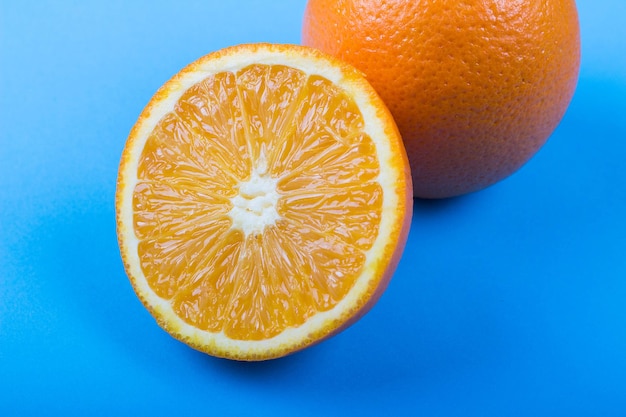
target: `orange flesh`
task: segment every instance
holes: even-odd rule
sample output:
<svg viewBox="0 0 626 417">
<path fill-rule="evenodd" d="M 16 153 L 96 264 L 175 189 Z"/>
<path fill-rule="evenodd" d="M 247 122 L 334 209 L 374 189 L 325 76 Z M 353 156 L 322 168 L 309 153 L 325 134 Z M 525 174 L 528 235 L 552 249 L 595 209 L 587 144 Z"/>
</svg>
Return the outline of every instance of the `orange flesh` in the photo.
<svg viewBox="0 0 626 417">
<path fill-rule="evenodd" d="M 377 236 L 381 215 L 383 190 L 377 180 L 379 167 L 374 144 L 363 130 L 364 124 L 360 111 L 350 97 L 326 79 L 284 66 L 252 65 L 235 73 L 225 72 L 210 76 L 185 92 L 172 112 L 163 117 L 146 142 L 138 167 L 138 182 L 134 191 L 134 227 L 142 270 L 156 295 L 168 300 L 181 318 L 195 327 L 212 332 L 223 332 L 232 339 L 259 340 L 272 337 L 291 327 L 299 326 L 318 312 L 330 310 L 347 294 L 362 271 L 367 251 Z M 240 194 L 240 185 L 250 179 L 255 169 L 276 182 L 278 220 L 250 234 L 233 225 L 232 199 L 239 196 L 252 201 L 256 196 Z"/>
</svg>

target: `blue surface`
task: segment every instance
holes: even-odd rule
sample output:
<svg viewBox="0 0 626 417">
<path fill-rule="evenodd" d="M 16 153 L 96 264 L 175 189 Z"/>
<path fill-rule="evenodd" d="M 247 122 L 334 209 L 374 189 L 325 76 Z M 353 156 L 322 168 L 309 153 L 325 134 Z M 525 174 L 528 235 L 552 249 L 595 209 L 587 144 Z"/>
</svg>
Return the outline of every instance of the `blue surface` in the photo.
<svg viewBox="0 0 626 417">
<path fill-rule="evenodd" d="M 154 91 L 184 65 L 209 52 L 235 43 L 266 41 L 298 44 L 304 1 L 188 1 L 184 2 L 96 1 L 0 1 L 0 415 L 129 415 L 292 415 L 549 416 L 626 416 L 626 2 L 619 0 L 579 0 L 583 45 L 583 59 L 578 89 L 564 120 L 537 156 L 514 176 L 484 191 L 456 199 L 417 203 L 406 253 L 387 292 L 367 316 L 339 336 L 291 357 L 263 363 L 238 363 L 213 358 L 190 349 L 163 333 L 139 302 L 124 273 L 115 237 L 114 196 L 117 165 L 128 131 Z"/>
</svg>

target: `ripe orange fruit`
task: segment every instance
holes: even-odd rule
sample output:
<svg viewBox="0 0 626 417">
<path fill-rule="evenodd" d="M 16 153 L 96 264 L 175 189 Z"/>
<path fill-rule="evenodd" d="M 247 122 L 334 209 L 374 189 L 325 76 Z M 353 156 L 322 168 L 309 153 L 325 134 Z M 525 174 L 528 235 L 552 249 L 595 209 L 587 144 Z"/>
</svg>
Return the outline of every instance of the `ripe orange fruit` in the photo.
<svg viewBox="0 0 626 417">
<path fill-rule="evenodd" d="M 558 125 L 573 95 L 577 81 L 580 61 L 580 46 L 578 16 L 574 0 L 537 0 L 515 1 L 479 0 L 309 0 L 304 12 L 302 42 L 336 56 L 360 69 L 385 101 L 396 121 L 405 143 L 412 171 L 415 196 L 427 198 L 449 197 L 482 189 L 512 174 L 534 155 Z"/>
<path fill-rule="evenodd" d="M 368 310 L 383 292 L 400 258 L 406 240 L 412 212 L 411 180 L 406 154 L 395 123 L 381 99 L 357 70 L 316 50 L 300 46 L 257 44 L 232 47 L 207 55 L 181 70 L 156 93 L 134 125 L 122 154 L 116 191 L 116 217 L 120 250 L 128 276 L 139 298 L 166 331 L 194 348 L 216 356 L 242 360 L 259 360 L 277 357 L 304 348 L 346 328 Z"/>
</svg>

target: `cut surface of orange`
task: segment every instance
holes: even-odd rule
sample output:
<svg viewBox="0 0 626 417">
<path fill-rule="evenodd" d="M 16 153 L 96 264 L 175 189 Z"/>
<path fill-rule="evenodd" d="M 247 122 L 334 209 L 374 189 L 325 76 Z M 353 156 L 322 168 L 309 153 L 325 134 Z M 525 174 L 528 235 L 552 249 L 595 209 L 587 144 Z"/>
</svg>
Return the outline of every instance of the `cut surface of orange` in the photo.
<svg viewBox="0 0 626 417">
<path fill-rule="evenodd" d="M 122 154 L 117 183 L 116 210 L 118 239 L 125 269 L 138 296 L 164 330 L 192 347 L 215 356 L 241 360 L 261 360 L 283 356 L 320 341 L 346 328 L 369 310 L 383 292 L 396 267 L 406 241 L 412 212 L 412 186 L 406 154 L 396 126 L 384 104 L 359 71 L 314 49 L 292 45 L 253 44 L 236 46 L 209 54 L 186 67 L 159 89 L 132 129 Z"/>
</svg>

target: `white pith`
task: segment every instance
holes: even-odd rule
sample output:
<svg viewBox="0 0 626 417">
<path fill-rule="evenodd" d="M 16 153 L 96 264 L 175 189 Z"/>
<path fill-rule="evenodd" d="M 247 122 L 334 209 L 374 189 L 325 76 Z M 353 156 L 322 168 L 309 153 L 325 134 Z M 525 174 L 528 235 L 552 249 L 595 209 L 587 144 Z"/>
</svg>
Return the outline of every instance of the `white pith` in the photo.
<svg viewBox="0 0 626 417">
<path fill-rule="evenodd" d="M 279 197 L 276 186 L 277 186 L 278 179 L 271 176 L 267 171 L 267 162 L 264 149 L 262 150 L 255 166 L 252 171 L 249 179 L 239 185 L 238 194 L 231 199 L 233 206 L 228 214 L 233 223 L 232 228 L 242 230 L 246 237 L 252 234 L 260 234 L 268 226 L 274 225 L 280 217 L 276 209 Z"/>
</svg>

